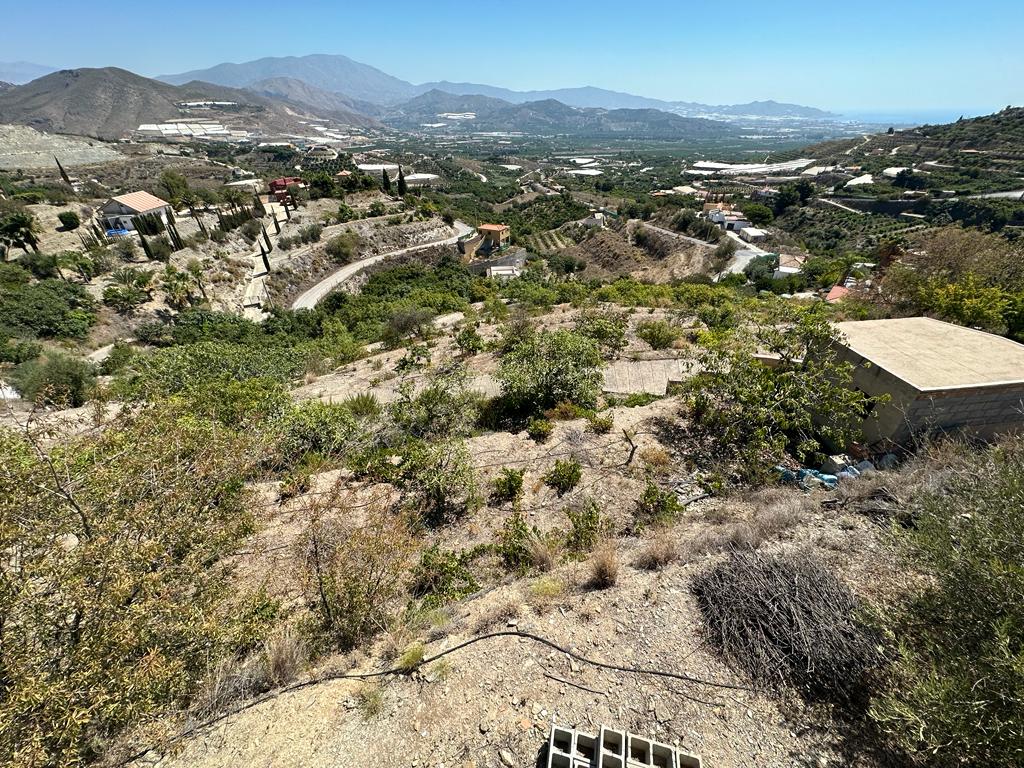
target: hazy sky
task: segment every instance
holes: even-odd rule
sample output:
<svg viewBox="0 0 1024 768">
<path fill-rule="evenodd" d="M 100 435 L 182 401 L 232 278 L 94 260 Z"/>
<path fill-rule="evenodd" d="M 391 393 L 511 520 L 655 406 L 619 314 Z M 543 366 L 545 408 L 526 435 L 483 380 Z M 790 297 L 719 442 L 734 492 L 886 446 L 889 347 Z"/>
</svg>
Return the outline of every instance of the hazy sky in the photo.
<svg viewBox="0 0 1024 768">
<path fill-rule="evenodd" d="M 338 52 L 409 81 L 456 80 L 527 89 L 591 85 L 661 98 L 717 103 L 772 99 L 840 110 L 990 110 L 1024 102 L 1024 0 L 860 0 L 851 4 L 824 0 L 643 1 L 507 0 L 503 2 L 434 0 L 366 2 L 177 0 L 108 5 L 57 0 L 0 0 L 0 60 L 21 60 L 60 67 L 119 66 L 150 76 L 269 56 Z"/>
</svg>

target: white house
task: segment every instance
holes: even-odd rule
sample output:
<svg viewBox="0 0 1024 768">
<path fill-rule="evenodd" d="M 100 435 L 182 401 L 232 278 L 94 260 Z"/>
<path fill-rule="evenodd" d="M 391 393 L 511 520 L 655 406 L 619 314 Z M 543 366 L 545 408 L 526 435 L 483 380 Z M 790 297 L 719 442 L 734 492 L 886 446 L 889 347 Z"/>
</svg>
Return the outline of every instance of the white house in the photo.
<svg viewBox="0 0 1024 768">
<path fill-rule="evenodd" d="M 765 240 L 768 234 L 765 230 L 754 227 L 745 227 L 740 230 L 739 235 L 743 240 L 750 243 L 759 242 Z"/>
<path fill-rule="evenodd" d="M 590 216 L 582 221 L 583 225 L 589 228 L 604 228 L 606 225 L 606 215 L 602 212 L 593 212 Z"/>
<path fill-rule="evenodd" d="M 742 214 L 715 208 L 707 212 L 707 219 L 727 231 L 732 231 L 739 232 L 743 229 L 751 226 L 751 222 L 745 218 Z"/>
<path fill-rule="evenodd" d="M 107 230 L 135 230 L 134 220 L 137 216 L 148 215 L 156 215 L 166 226 L 172 209 L 169 203 L 147 192 L 141 191 L 113 197 L 99 209 L 99 216 Z"/>
<path fill-rule="evenodd" d="M 780 279 L 801 273 L 804 262 L 803 257 L 796 255 L 780 254 L 778 266 L 773 274 L 773 279 Z"/>
</svg>

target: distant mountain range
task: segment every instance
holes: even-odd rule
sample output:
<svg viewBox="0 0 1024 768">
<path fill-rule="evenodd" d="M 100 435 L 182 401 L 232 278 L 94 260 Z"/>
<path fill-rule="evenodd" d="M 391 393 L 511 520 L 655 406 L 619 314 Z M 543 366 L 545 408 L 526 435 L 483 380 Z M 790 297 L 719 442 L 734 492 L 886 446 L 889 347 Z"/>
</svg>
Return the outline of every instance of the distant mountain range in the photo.
<svg viewBox="0 0 1024 768">
<path fill-rule="evenodd" d="M 0 91 L 0 123 L 26 124 L 41 130 L 113 140 L 145 123 L 182 119 L 179 104 L 183 102 L 209 100 L 236 102 L 233 115 L 248 111 L 250 121 L 269 131 L 299 130 L 303 118 L 333 116 L 355 125 L 377 124 L 371 119 L 339 108 L 334 110 L 317 110 L 296 101 L 270 98 L 251 91 L 198 82 L 176 86 L 143 77 L 122 69 L 111 68 L 63 70 L 46 75 L 27 84 Z"/>
<path fill-rule="evenodd" d="M 430 83 L 415 85 L 341 55 L 315 55 L 300 57 L 267 58 L 240 64 L 226 64 L 154 80 L 115 67 L 53 71 L 24 84 L 0 89 L 0 122 L 26 124 L 43 130 L 116 140 L 142 124 L 186 119 L 191 112 L 178 106 L 184 101 L 234 101 L 233 113 L 246 126 L 266 133 L 307 132 L 309 118 L 329 118 L 351 127 L 441 130 L 445 132 L 504 131 L 546 135 L 567 135 L 593 139 L 616 138 L 667 140 L 730 137 L 739 133 L 729 122 L 734 117 L 825 119 L 829 113 L 811 108 L 766 101 L 740 105 L 717 106 L 665 101 L 591 87 L 525 92 L 469 83 Z M 18 63 L 20 75 L 49 68 Z"/>
<path fill-rule="evenodd" d="M 757 116 L 769 118 L 794 118 L 825 119 L 837 116 L 820 109 L 771 101 L 752 102 L 747 104 L 715 106 L 689 102 L 659 100 L 590 86 L 550 90 L 519 91 L 476 83 L 433 82 L 416 85 L 341 55 L 316 54 L 300 57 L 269 57 L 243 63 L 225 63 L 206 69 L 158 77 L 163 81 L 176 84 L 197 80 L 241 88 L 270 79 L 286 78 L 301 81 L 322 91 L 343 94 L 350 99 L 380 105 L 395 105 L 436 89 L 456 95 L 477 95 L 500 99 L 511 104 L 555 100 L 572 107 L 614 109 L 657 109 L 688 116 L 720 115 L 725 116 Z"/>
<path fill-rule="evenodd" d="M 574 107 L 554 99 L 514 103 L 489 96 L 473 95 L 457 95 L 434 89 L 397 106 L 383 118 L 385 123 L 399 129 L 414 130 L 427 126 L 441 127 L 447 132 L 474 131 L 510 131 L 536 135 L 562 134 L 588 138 L 623 138 L 674 140 L 726 137 L 738 133 L 737 129 L 725 122 L 685 117 L 655 109 L 611 109 Z"/>
<path fill-rule="evenodd" d="M 58 68 L 21 61 L 18 62 L 0 62 L 0 80 L 15 85 L 23 84 L 53 72 Z"/>
</svg>

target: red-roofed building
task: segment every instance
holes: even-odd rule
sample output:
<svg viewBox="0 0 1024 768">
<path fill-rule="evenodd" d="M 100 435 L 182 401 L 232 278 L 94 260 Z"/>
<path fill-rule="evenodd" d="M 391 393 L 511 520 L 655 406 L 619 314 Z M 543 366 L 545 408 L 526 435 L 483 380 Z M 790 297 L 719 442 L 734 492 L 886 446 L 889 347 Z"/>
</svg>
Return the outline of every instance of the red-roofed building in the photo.
<svg viewBox="0 0 1024 768">
<path fill-rule="evenodd" d="M 841 285 L 834 285 L 825 298 L 828 303 L 836 303 L 842 299 L 850 293 L 849 289 Z"/>
</svg>

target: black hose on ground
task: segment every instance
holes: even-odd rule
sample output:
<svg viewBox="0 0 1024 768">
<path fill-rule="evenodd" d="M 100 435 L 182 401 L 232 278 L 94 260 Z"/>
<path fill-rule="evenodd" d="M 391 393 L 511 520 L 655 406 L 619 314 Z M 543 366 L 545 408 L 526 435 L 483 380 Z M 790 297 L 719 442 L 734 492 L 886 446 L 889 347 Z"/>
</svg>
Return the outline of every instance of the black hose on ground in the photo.
<svg viewBox="0 0 1024 768">
<path fill-rule="evenodd" d="M 752 691 L 750 687 L 716 681 L 705 680 L 691 675 L 650 668 L 641 668 L 598 661 L 586 657 L 561 646 L 546 638 L 529 632 L 517 630 L 504 630 L 490 633 L 471 638 L 434 655 L 423 659 L 412 667 L 397 667 L 373 672 L 359 673 L 328 672 L 318 677 L 286 686 L 247 702 L 228 711 L 191 727 L 169 739 L 168 744 L 173 744 L 210 727 L 223 720 L 283 695 L 330 681 L 347 679 L 362 680 L 401 674 L 407 675 L 426 665 L 479 642 L 502 637 L 515 637 L 530 640 L 551 648 L 581 662 L 598 668 L 619 672 L 668 678 L 684 682 L 722 689 Z M 151 748 L 147 748 L 129 757 L 116 765 L 120 768 L 144 756 Z"/>
</svg>

